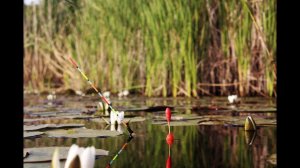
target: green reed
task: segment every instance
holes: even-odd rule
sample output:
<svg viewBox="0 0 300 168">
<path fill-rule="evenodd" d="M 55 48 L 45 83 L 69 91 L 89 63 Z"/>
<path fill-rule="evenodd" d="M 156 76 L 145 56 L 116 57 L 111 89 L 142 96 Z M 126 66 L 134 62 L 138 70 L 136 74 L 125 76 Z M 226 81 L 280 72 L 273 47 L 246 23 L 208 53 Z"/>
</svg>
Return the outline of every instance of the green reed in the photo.
<svg viewBox="0 0 300 168">
<path fill-rule="evenodd" d="M 276 95 L 276 73 L 273 62 L 276 58 L 276 0 L 256 1 L 234 0 L 227 1 L 207 0 L 174 1 L 168 0 L 141 0 L 131 1 L 127 0 L 65 1 L 45 1 L 39 6 L 26 6 L 24 20 L 24 46 L 25 50 L 24 65 L 24 75 L 25 87 L 29 89 L 70 88 L 77 89 L 88 89 L 89 87 L 72 68 L 65 56 L 71 55 L 76 59 L 84 71 L 99 88 L 116 92 L 125 89 L 130 89 L 147 96 L 195 96 L 208 94 L 225 95 L 236 93 L 240 95 Z"/>
</svg>

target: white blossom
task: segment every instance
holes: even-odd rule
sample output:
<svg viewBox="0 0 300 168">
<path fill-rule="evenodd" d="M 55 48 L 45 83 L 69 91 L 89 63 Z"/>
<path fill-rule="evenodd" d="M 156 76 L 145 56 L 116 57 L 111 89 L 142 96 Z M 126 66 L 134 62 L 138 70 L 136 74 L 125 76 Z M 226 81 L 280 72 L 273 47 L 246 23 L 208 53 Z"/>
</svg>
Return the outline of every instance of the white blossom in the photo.
<svg viewBox="0 0 300 168">
<path fill-rule="evenodd" d="M 237 97 L 238 99 L 237 95 L 231 95 L 227 97 L 229 98 L 228 99 L 229 103 L 233 103 L 237 102 Z"/>
<path fill-rule="evenodd" d="M 119 111 L 113 112 L 114 111 L 110 112 L 110 121 L 113 126 L 116 122 L 119 124 L 121 124 L 123 119 L 124 119 L 124 111 L 118 112 Z"/>
</svg>

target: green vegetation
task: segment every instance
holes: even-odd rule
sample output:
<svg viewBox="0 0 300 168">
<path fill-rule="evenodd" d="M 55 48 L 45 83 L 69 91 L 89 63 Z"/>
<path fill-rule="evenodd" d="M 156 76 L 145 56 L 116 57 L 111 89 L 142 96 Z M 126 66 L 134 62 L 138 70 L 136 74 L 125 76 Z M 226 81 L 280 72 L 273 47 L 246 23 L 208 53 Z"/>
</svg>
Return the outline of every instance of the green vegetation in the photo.
<svg viewBox="0 0 300 168">
<path fill-rule="evenodd" d="M 70 1 L 44 0 L 40 6 L 24 6 L 24 85 L 26 90 L 48 90 L 54 88 L 71 88 L 77 90 L 84 90 L 91 87 L 86 82 L 67 60 L 67 56 L 71 55 L 78 63 L 80 67 L 95 84 L 102 90 L 109 90 L 115 93 L 124 89 L 128 89 L 145 96 L 176 96 L 223 95 L 237 93 L 242 96 L 249 95 L 276 96 L 276 1 L 271 0 L 259 1 L 233 0 L 226 1 L 210 0 L 180 0 L 176 1 L 168 0 L 138 0 L 134 1 L 126 0 L 97 0 L 93 1 L 85 0 L 80 1 L 74 0 Z"/>
</svg>

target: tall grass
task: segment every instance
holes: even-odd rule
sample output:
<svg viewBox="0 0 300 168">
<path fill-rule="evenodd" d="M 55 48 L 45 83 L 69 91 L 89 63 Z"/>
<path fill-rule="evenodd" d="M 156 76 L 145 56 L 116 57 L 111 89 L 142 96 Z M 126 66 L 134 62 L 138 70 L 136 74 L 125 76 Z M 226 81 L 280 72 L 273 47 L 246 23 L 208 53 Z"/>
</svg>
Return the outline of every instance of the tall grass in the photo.
<svg viewBox="0 0 300 168">
<path fill-rule="evenodd" d="M 29 89 L 70 88 L 77 89 L 88 89 L 88 85 L 70 65 L 65 56 L 71 55 L 77 60 L 80 66 L 95 84 L 103 90 L 110 90 L 115 93 L 126 88 L 146 96 L 191 96 L 195 97 L 206 94 L 225 95 L 236 93 L 242 95 L 255 95 L 272 96 L 276 94 L 276 74 L 273 62 L 276 58 L 276 0 L 257 1 L 231 0 L 230 1 L 186 0 L 173 1 L 169 0 L 141 0 L 131 1 L 127 0 L 63 1 L 45 1 L 39 6 L 25 6 L 24 29 L 25 48 L 24 65 L 24 75 L 25 87 Z"/>
</svg>

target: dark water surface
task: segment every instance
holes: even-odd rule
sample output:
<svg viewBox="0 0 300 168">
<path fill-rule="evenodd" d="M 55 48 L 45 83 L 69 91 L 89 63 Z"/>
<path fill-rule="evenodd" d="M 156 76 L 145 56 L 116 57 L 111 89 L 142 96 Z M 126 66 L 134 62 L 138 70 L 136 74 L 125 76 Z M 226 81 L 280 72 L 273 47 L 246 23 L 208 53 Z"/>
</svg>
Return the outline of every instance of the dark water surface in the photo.
<svg viewBox="0 0 300 168">
<path fill-rule="evenodd" d="M 271 154 L 276 154 L 276 125 L 260 127 L 257 131 L 252 145 L 248 145 L 247 137 L 253 137 L 246 132 L 243 127 L 239 127 L 224 125 L 198 125 L 194 126 L 172 126 L 170 130 L 174 133 L 175 140 L 170 149 L 171 155 L 171 163 L 173 168 L 191 167 L 241 167 L 245 168 L 260 167 L 274 167 L 267 160 Z M 131 128 L 135 133 L 134 138 L 129 142 L 127 146 L 113 162 L 111 167 L 166 167 L 166 163 L 169 153 L 169 147 L 165 140 L 168 133 L 168 128 L 164 125 L 156 125 L 152 124 L 154 116 L 165 116 L 164 111 L 142 112 L 125 112 L 125 115 L 134 115 L 146 117 L 146 120 L 142 122 L 134 122 L 130 123 Z M 188 98 L 138 98 L 123 98 L 125 99 L 112 98 L 113 106 L 116 110 L 121 109 L 131 109 L 145 107 L 165 105 L 175 107 L 171 114 L 190 114 L 205 115 L 210 114 L 216 115 L 232 114 L 226 111 L 202 110 L 193 110 L 192 107 L 219 107 L 232 108 L 227 103 L 227 98 L 222 97 L 212 98 L 186 99 Z M 51 138 L 44 135 L 34 138 L 24 138 L 24 148 L 58 146 L 64 146 L 68 147 L 75 143 L 76 144 L 84 147 L 93 145 L 97 148 L 109 151 L 109 155 L 100 158 L 96 160 L 95 167 L 105 167 L 126 142 L 129 136 L 128 132 L 123 128 L 124 134 L 116 137 L 102 138 Z M 95 106 L 99 100 L 96 96 L 89 96 L 85 98 L 75 97 L 58 96 L 53 105 L 47 105 L 46 96 L 37 96 L 25 95 L 24 104 L 24 118 L 31 118 L 38 114 L 49 112 L 73 109 L 73 111 L 85 111 L 88 105 Z M 276 108 L 276 100 L 272 99 L 256 98 L 244 98 L 238 108 L 252 109 L 251 114 L 253 117 L 276 118 L 276 112 L 259 111 L 261 109 Z M 111 130 L 105 123 L 99 123 L 87 120 L 58 119 L 43 121 L 23 123 L 26 125 L 52 123 L 80 123 L 85 124 L 85 127 L 91 129 L 104 129 Z M 43 168 L 50 167 L 50 163 L 24 163 L 24 167 L 41 167 Z M 241 112 L 237 114 L 247 116 L 250 112 Z M 257 108 L 259 112 L 254 112 Z"/>
</svg>

